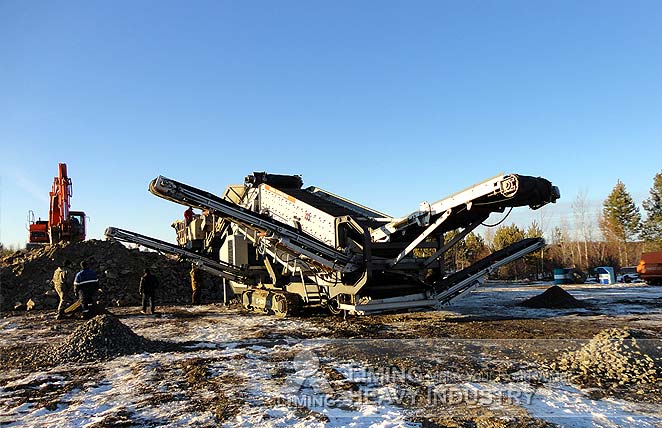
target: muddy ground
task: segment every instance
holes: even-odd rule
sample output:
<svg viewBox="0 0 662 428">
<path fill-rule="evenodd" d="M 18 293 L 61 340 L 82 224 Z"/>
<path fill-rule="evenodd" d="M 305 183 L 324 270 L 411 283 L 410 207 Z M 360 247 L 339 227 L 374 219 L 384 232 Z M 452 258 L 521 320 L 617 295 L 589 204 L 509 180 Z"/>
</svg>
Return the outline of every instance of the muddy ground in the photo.
<svg viewBox="0 0 662 428">
<path fill-rule="evenodd" d="M 56 354 L 56 345 L 68 341 L 84 320 L 53 321 L 53 312 L 6 313 L 0 324 L 0 363 L 5 368 L 0 376 L 0 425 L 5 426 L 322 426 L 390 426 L 425 427 L 662 426 L 662 391 L 659 375 L 662 341 L 662 287 L 619 285 L 608 288 L 582 285 L 564 287 L 588 306 L 581 309 L 530 309 L 517 306 L 518 302 L 544 291 L 548 286 L 491 284 L 449 307 L 436 311 L 341 318 L 312 313 L 304 317 L 284 319 L 244 312 L 236 306 L 209 305 L 160 307 L 158 316 L 141 315 L 138 308 L 110 308 L 120 323 L 158 346 L 138 349 L 101 361 L 61 361 Z M 564 355 L 590 346 L 592 338 L 606 329 L 629 332 L 618 350 L 636 358 L 600 362 L 625 372 L 625 383 L 610 382 L 561 370 L 554 364 Z M 636 363 L 640 356 L 651 357 L 657 371 L 643 383 L 621 366 Z M 601 351 L 589 358 L 601 359 Z"/>
</svg>

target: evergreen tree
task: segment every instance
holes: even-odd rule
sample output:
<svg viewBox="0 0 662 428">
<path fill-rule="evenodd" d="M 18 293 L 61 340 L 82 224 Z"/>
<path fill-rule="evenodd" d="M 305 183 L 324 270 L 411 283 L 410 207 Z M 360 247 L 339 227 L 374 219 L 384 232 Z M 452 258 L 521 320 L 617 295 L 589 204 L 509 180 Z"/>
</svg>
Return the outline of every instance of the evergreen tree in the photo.
<svg viewBox="0 0 662 428">
<path fill-rule="evenodd" d="M 537 277 L 542 273 L 543 267 L 544 248 L 541 249 L 525 256 L 525 261 L 527 269 L 527 274 L 534 275 Z M 544 234 L 543 230 L 534 219 L 525 232 L 526 238 L 542 238 Z"/>
<path fill-rule="evenodd" d="M 464 242 L 465 241 L 461 240 L 447 250 L 444 256 L 444 261 L 445 267 L 447 271 L 454 271 L 462 268 L 462 261 L 464 257 L 465 247 Z M 459 229 L 457 229 L 446 232 L 444 235 L 444 242 L 445 244 L 456 238 L 459 233 Z"/>
<path fill-rule="evenodd" d="M 642 224 L 640 236 L 645 242 L 647 250 L 662 250 L 662 173 L 657 173 L 654 178 L 653 185 L 649 192 L 650 196 L 643 203 L 644 210 L 646 211 L 646 219 Z"/>
<path fill-rule="evenodd" d="M 487 246 L 483 238 L 478 234 L 471 232 L 465 237 L 465 241 L 466 253 L 468 263 L 473 263 L 485 256 L 486 256 L 488 251 Z"/>
<path fill-rule="evenodd" d="M 627 243 L 636 237 L 640 229 L 641 219 L 641 215 L 631 196 L 627 191 L 624 184 L 619 180 L 607 198 L 603 203 L 603 220 L 600 226 L 607 239 L 616 240 L 620 245 L 619 251 L 623 250 L 624 256 L 621 253 L 621 265 L 628 265 L 628 258 Z"/>
<path fill-rule="evenodd" d="M 513 223 L 508 226 L 500 226 L 495 230 L 493 244 L 496 251 L 507 247 L 510 245 L 520 241 L 525 238 L 525 232 Z M 525 269 L 525 265 L 523 260 L 517 260 L 499 269 L 499 274 L 507 278 L 521 278 Z"/>
<path fill-rule="evenodd" d="M 535 220 L 530 224 L 526 232 L 526 237 L 529 238 L 539 238 L 543 237 L 543 231 Z"/>
<path fill-rule="evenodd" d="M 525 234 L 523 230 L 513 223 L 508 226 L 499 226 L 496 230 L 494 236 L 494 244 L 495 250 L 500 250 L 525 238 Z"/>
</svg>

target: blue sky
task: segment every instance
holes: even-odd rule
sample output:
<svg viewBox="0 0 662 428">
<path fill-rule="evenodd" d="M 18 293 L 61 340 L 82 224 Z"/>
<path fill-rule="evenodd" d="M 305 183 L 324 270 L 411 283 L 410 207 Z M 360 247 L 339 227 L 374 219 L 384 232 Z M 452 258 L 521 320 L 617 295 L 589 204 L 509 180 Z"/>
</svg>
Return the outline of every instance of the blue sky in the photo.
<svg viewBox="0 0 662 428">
<path fill-rule="evenodd" d="M 109 224 L 173 241 L 172 220 L 181 216 L 183 208 L 147 193 L 148 181 L 161 174 L 219 193 L 253 171 L 302 174 L 306 185 L 316 185 L 393 215 L 408 214 L 423 200 L 434 201 L 502 171 L 547 177 L 561 188 L 563 199 L 544 214 L 550 224 L 570 215 L 569 205 L 579 192 L 586 192 L 595 210 L 620 178 L 638 202 L 646 197 L 655 173 L 662 171 L 662 3 L 658 1 L 480 1 L 360 1 L 237 1 L 233 2 L 99 1 L 0 1 L 0 241 L 7 245 L 24 245 L 26 216 L 29 209 L 46 218 L 48 193 L 59 162 L 66 162 L 75 187 L 71 208 L 88 212 L 90 237 L 100 238 Z M 540 214 L 522 208 L 509 219 L 525 225 Z"/>
</svg>

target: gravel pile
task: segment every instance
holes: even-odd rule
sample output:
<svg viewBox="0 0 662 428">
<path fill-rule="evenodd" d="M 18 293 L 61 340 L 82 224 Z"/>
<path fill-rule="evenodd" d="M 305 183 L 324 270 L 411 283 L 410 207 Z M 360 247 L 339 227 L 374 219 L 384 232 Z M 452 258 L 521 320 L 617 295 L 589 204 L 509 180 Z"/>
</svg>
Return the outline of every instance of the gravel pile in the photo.
<svg viewBox="0 0 662 428">
<path fill-rule="evenodd" d="M 571 373 L 571 379 L 575 382 L 582 385 L 596 385 L 602 387 L 616 387 L 626 385 L 650 384 L 661 381 L 660 361 L 643 352 L 638 342 L 627 329 L 613 328 L 602 331 L 578 350 L 564 354 L 551 366 L 555 370 Z"/>
<path fill-rule="evenodd" d="M 59 264 L 69 260 L 77 266 L 82 260 L 86 260 L 97 273 L 102 291 L 96 296 L 103 306 L 135 306 L 141 304 L 141 297 L 138 292 L 140 278 L 145 268 L 150 268 L 160 281 L 160 288 L 157 292 L 157 304 L 181 304 L 190 302 L 191 294 L 189 274 L 190 264 L 158 253 L 130 249 L 120 243 L 112 241 L 90 240 L 84 242 L 70 243 L 62 243 L 26 251 L 19 251 L 0 259 L 0 311 L 30 309 L 55 309 L 59 300 L 50 282 L 54 271 Z M 220 280 L 206 274 L 203 277 L 202 298 L 203 302 L 222 301 L 222 288 Z"/>
<path fill-rule="evenodd" d="M 80 326 L 61 344 L 54 347 L 51 354 L 54 361 L 58 363 L 67 362 L 85 362 L 108 359 L 123 355 L 133 354 L 148 351 L 152 348 L 151 341 L 138 335 L 112 315 L 105 314 L 94 317 Z"/>
<path fill-rule="evenodd" d="M 541 294 L 528 299 L 520 303 L 519 306 L 531 308 L 550 308 L 555 309 L 578 308 L 587 307 L 584 303 L 576 299 L 571 295 L 560 287 L 558 286 L 552 286 Z"/>
</svg>

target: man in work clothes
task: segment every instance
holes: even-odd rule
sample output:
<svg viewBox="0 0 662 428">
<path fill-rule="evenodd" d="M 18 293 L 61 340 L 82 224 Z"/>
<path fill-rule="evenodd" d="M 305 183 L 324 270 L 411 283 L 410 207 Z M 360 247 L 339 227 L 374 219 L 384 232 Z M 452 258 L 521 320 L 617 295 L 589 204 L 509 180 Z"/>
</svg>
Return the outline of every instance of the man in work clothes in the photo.
<svg viewBox="0 0 662 428">
<path fill-rule="evenodd" d="M 59 297 L 59 302 L 55 319 L 58 320 L 63 318 L 65 314 L 65 309 L 69 304 L 73 274 L 72 273 L 72 263 L 67 259 L 62 266 L 57 267 L 53 275 L 52 280 L 53 285 Z"/>
<path fill-rule="evenodd" d="M 191 222 L 192 221 L 194 216 L 193 209 L 194 208 L 190 207 L 184 212 L 185 225 L 188 226 Z"/>
<path fill-rule="evenodd" d="M 154 315 L 154 308 L 155 306 L 154 301 L 156 289 L 158 288 L 158 280 L 155 275 L 152 274 L 148 268 L 146 268 L 142 277 L 140 281 L 139 291 L 142 295 L 142 309 L 141 313 L 147 314 L 147 306 L 149 303 L 150 309 L 150 313 Z"/>
<path fill-rule="evenodd" d="M 200 293 L 201 281 L 199 267 L 192 263 L 192 267 L 190 271 L 190 275 L 192 294 L 192 304 L 196 304 L 200 303 Z"/>
<path fill-rule="evenodd" d="M 79 297 L 84 318 L 90 317 L 90 311 L 94 295 L 98 287 L 98 278 L 96 272 L 89 268 L 87 261 L 82 261 L 80 265 L 82 269 L 81 271 L 77 273 L 74 282 L 74 291 Z"/>
</svg>

